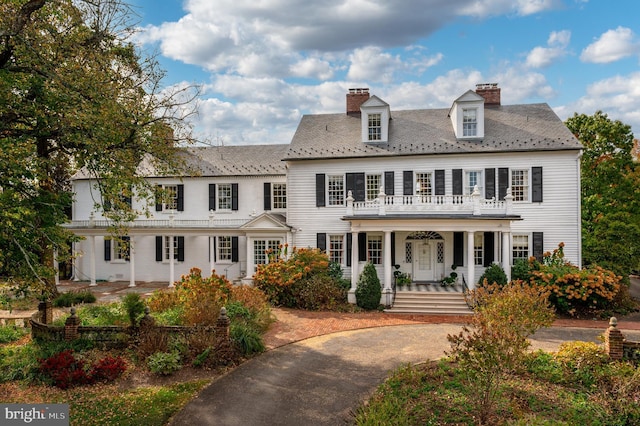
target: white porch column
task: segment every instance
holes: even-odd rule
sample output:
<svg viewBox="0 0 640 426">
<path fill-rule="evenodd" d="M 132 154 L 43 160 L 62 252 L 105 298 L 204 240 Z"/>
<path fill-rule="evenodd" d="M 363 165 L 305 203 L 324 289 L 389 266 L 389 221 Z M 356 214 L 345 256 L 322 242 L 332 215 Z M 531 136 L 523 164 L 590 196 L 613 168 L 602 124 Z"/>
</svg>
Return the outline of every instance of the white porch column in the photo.
<svg viewBox="0 0 640 426">
<path fill-rule="evenodd" d="M 55 285 L 58 286 L 60 283 L 59 265 L 58 262 L 58 253 L 57 249 L 54 249 L 53 254 L 53 265 L 55 272 L 55 278 L 54 276 L 55 281 Z"/>
<path fill-rule="evenodd" d="M 79 261 L 78 252 L 78 247 L 82 248 L 82 243 L 80 242 L 73 242 L 71 243 L 72 253 L 71 263 L 72 265 L 72 280 L 75 282 L 80 280 L 78 270 L 80 259 Z"/>
<path fill-rule="evenodd" d="M 90 282 L 90 286 L 97 286 L 96 277 L 96 261 L 95 257 L 96 253 L 95 242 L 95 236 L 90 236 L 89 242 L 90 244 L 90 265 L 91 271 Z"/>
<path fill-rule="evenodd" d="M 169 240 L 169 286 L 170 288 L 174 287 L 174 283 L 175 279 L 174 280 L 175 270 L 174 247 L 174 238 L 176 238 L 172 235 L 168 236 Z"/>
<path fill-rule="evenodd" d="M 384 273 L 384 292 L 391 292 L 392 284 L 392 276 L 391 253 L 391 231 L 384 231 L 384 255 L 383 259 Z"/>
<path fill-rule="evenodd" d="M 502 231 L 502 267 L 507 277 L 508 282 L 511 281 L 511 233 Z"/>
<path fill-rule="evenodd" d="M 130 280 L 129 287 L 134 287 L 136 286 L 135 279 L 135 240 L 133 236 L 130 236 L 129 243 L 129 262 L 130 276 Z"/>
<path fill-rule="evenodd" d="M 253 276 L 254 274 L 254 266 L 255 260 L 252 255 L 252 252 L 253 238 L 246 237 L 246 242 L 246 277 L 249 278 Z"/>
<path fill-rule="evenodd" d="M 216 245 L 214 244 L 216 236 L 209 236 L 209 252 L 210 260 L 209 258 L 210 264 L 210 276 L 212 276 L 215 269 L 215 257 L 216 259 L 215 247 Z"/>
<path fill-rule="evenodd" d="M 469 289 L 473 290 L 476 286 L 475 279 L 475 264 L 474 247 L 474 243 L 475 231 L 467 231 L 467 262 L 468 267 L 467 274 L 467 282 Z"/>
<path fill-rule="evenodd" d="M 359 273 L 358 262 L 359 257 L 358 250 L 358 232 L 351 232 L 351 287 L 348 293 L 348 303 L 356 303 L 355 292 L 357 285 L 358 277 Z"/>
</svg>

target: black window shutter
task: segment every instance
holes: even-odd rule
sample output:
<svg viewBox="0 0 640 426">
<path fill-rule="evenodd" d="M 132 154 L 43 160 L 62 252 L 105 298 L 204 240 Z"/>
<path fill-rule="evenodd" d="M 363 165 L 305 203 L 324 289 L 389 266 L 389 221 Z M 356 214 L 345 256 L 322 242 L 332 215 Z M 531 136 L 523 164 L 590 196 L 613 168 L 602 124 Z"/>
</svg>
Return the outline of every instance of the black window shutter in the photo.
<svg viewBox="0 0 640 426">
<path fill-rule="evenodd" d="M 156 202 L 155 211 L 162 211 L 162 202 L 161 198 L 162 192 L 162 185 L 157 185 L 156 188 L 156 195 L 155 193 Z"/>
<path fill-rule="evenodd" d="M 185 251 L 184 253 L 185 245 L 185 240 L 183 236 L 179 236 L 178 238 L 177 236 L 177 244 L 178 248 L 177 259 L 179 261 L 184 261 L 185 259 Z"/>
<path fill-rule="evenodd" d="M 111 259 L 111 239 L 104 238 L 104 260 L 106 261 L 110 261 Z"/>
<path fill-rule="evenodd" d="M 211 210 L 215 211 L 216 209 L 216 184 L 209 184 L 209 194 L 208 192 L 209 200 L 209 210 Z"/>
<path fill-rule="evenodd" d="M 509 185 L 509 168 L 498 168 L 498 199 L 503 201 L 506 194 L 506 191 Z"/>
<path fill-rule="evenodd" d="M 388 195 L 394 195 L 394 172 L 392 171 L 390 172 L 385 172 L 384 176 L 384 180 L 385 194 Z"/>
<path fill-rule="evenodd" d="M 177 184 L 177 211 L 184 211 L 184 186 L 183 184 L 179 184 L 178 186 Z"/>
<path fill-rule="evenodd" d="M 495 168 L 485 168 L 485 199 L 491 199 L 495 197 Z"/>
<path fill-rule="evenodd" d="M 413 171 L 403 171 L 403 195 L 413 195 L 414 188 L 413 175 Z"/>
<path fill-rule="evenodd" d="M 453 169 L 452 172 L 452 194 L 455 195 L 462 195 L 463 193 L 463 186 L 462 169 Z"/>
<path fill-rule="evenodd" d="M 464 266 L 464 232 L 454 232 L 453 238 L 454 250 L 454 257 L 453 264 L 456 266 Z"/>
<path fill-rule="evenodd" d="M 483 266 L 486 267 L 490 266 L 494 260 L 494 247 L 495 249 L 494 232 L 484 232 L 484 244 L 483 249 L 484 253 Z"/>
<path fill-rule="evenodd" d="M 543 202 L 543 178 L 542 167 L 532 167 L 532 202 Z"/>
<path fill-rule="evenodd" d="M 445 170 L 435 170 L 435 195 L 445 195 Z"/>
<path fill-rule="evenodd" d="M 358 234 L 358 252 L 359 261 L 366 261 L 367 259 L 367 242 L 366 233 L 362 232 Z"/>
<path fill-rule="evenodd" d="M 352 235 L 351 233 L 347 233 L 347 239 L 346 258 L 346 266 L 351 266 L 352 248 Z"/>
<path fill-rule="evenodd" d="M 232 251 L 231 255 L 232 259 L 231 258 L 232 262 L 238 262 L 239 260 L 239 246 L 238 241 L 239 243 L 239 239 L 236 235 L 231 238 L 231 247 Z"/>
<path fill-rule="evenodd" d="M 233 183 L 231 184 L 232 194 L 232 210 L 237 212 L 238 208 L 238 185 L 237 183 Z"/>
<path fill-rule="evenodd" d="M 156 252 L 156 261 L 162 261 L 163 259 L 163 237 L 161 236 L 156 236 L 155 238 L 156 242 L 155 246 Z"/>
<path fill-rule="evenodd" d="M 317 233 L 317 248 L 324 252 L 327 250 L 326 244 L 327 234 L 325 233 Z"/>
<path fill-rule="evenodd" d="M 347 193 L 352 190 L 352 195 L 355 201 L 365 201 L 366 196 L 365 189 L 365 173 L 346 173 L 346 187 Z"/>
<path fill-rule="evenodd" d="M 538 261 L 542 261 L 543 257 L 544 249 L 544 243 L 543 232 L 533 232 L 533 255 Z"/>
<path fill-rule="evenodd" d="M 316 207 L 323 207 L 326 205 L 325 198 L 325 174 L 316 174 Z"/>
<path fill-rule="evenodd" d="M 266 211 L 271 210 L 271 184 L 267 182 L 265 182 L 263 186 L 264 209 Z"/>
<path fill-rule="evenodd" d="M 392 266 L 396 264 L 395 259 L 395 232 L 392 232 L 391 235 L 391 262 Z"/>
<path fill-rule="evenodd" d="M 213 253 L 210 253 L 210 257 L 213 257 L 213 261 L 216 262 L 217 262 L 217 237 L 209 237 L 212 238 L 213 244 Z M 211 250 L 211 245 L 210 248 Z"/>
</svg>

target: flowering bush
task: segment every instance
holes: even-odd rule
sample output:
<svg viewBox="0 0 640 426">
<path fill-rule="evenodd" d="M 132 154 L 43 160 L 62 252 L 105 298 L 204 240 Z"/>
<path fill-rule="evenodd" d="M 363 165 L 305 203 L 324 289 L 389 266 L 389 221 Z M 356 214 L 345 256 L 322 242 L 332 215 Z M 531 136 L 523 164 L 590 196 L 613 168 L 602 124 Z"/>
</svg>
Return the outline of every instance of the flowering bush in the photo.
<svg viewBox="0 0 640 426">
<path fill-rule="evenodd" d="M 538 262 L 535 258 L 529 258 L 530 281 L 535 284 L 547 288 L 550 293 L 549 299 L 558 312 L 575 315 L 585 311 L 601 310 L 609 307 L 620 290 L 621 277 L 615 275 L 612 271 L 606 270 L 598 266 L 593 266 L 581 269 L 565 260 L 563 250 L 564 244 L 560 243 L 553 253 L 544 253 L 542 261 Z"/>
<path fill-rule="evenodd" d="M 214 272 L 211 277 L 205 278 L 201 277 L 201 270 L 197 268 L 192 268 L 188 275 L 182 276 L 180 282 L 176 283 L 175 291 L 178 303 L 184 307 L 184 323 L 187 325 L 215 325 L 219 316 L 220 308 L 226 304 L 230 297 L 232 285 L 224 276 L 219 276 Z"/>
<path fill-rule="evenodd" d="M 257 270 L 253 277 L 254 285 L 265 293 L 269 301 L 275 304 L 290 307 L 297 307 L 299 303 L 298 296 L 301 284 L 306 279 L 314 275 L 328 273 L 329 261 L 327 255 L 317 248 L 299 249 L 294 247 L 289 257 L 287 245 L 283 245 L 275 252 L 266 251 L 269 256 L 269 263 L 262 265 L 258 265 Z"/>
<path fill-rule="evenodd" d="M 91 383 L 102 382 L 110 382 L 115 380 L 121 376 L 126 369 L 126 364 L 123 358 L 119 356 L 114 357 L 108 356 L 99 360 L 92 366 L 89 375 Z"/>
</svg>

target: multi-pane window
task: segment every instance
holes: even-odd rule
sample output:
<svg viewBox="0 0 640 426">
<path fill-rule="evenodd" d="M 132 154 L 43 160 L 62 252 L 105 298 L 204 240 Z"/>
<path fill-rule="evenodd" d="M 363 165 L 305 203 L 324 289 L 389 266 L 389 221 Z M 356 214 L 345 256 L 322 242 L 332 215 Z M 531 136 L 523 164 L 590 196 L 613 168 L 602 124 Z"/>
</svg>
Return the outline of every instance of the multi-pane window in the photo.
<svg viewBox="0 0 640 426">
<path fill-rule="evenodd" d="M 287 206 L 286 201 L 286 184 L 282 183 L 275 183 L 272 185 L 273 195 L 273 209 L 286 209 Z"/>
<path fill-rule="evenodd" d="M 163 188 L 164 193 L 164 197 L 163 210 L 176 210 L 178 206 L 178 190 L 177 185 L 164 185 Z"/>
<path fill-rule="evenodd" d="M 328 206 L 340 206 L 344 205 L 344 200 L 345 196 L 344 189 L 344 179 L 342 175 L 330 175 L 327 177 L 328 185 Z"/>
<path fill-rule="evenodd" d="M 177 237 L 164 236 L 163 241 L 164 239 L 164 260 L 170 260 L 170 256 L 171 244 L 173 245 L 173 258 L 177 260 L 178 258 L 178 241 Z"/>
<path fill-rule="evenodd" d="M 412 251 L 413 246 L 411 242 L 406 242 L 405 245 L 405 263 L 412 263 Z"/>
<path fill-rule="evenodd" d="M 529 187 L 529 174 L 528 170 L 524 169 L 515 169 L 511 171 L 511 186 L 513 201 L 528 201 Z"/>
<path fill-rule="evenodd" d="M 128 237 L 124 237 L 122 238 L 112 238 L 113 259 L 120 260 L 130 260 L 130 241 Z"/>
<path fill-rule="evenodd" d="M 267 264 L 269 260 L 269 253 L 277 253 L 280 244 L 280 240 L 254 240 L 254 261 L 255 265 L 263 264 Z"/>
<path fill-rule="evenodd" d="M 218 184 L 218 210 L 232 210 L 232 188 L 231 184 Z"/>
<path fill-rule="evenodd" d="M 473 194 L 474 188 L 477 186 L 480 193 L 482 194 L 482 190 L 481 173 L 480 171 L 465 171 L 465 181 L 464 194 L 469 195 Z"/>
<path fill-rule="evenodd" d="M 232 261 L 232 238 L 229 236 L 219 236 L 217 239 L 218 261 Z"/>
<path fill-rule="evenodd" d="M 330 261 L 338 263 L 343 265 L 343 253 L 344 239 L 343 235 L 329 235 L 329 257 Z"/>
<path fill-rule="evenodd" d="M 528 259 L 529 255 L 529 239 L 528 235 L 512 235 L 512 257 L 514 262 L 517 259 Z"/>
<path fill-rule="evenodd" d="M 484 255 L 483 246 L 483 235 L 479 233 L 475 233 L 474 236 L 474 264 L 477 265 L 483 265 L 483 253 Z"/>
<path fill-rule="evenodd" d="M 429 196 L 432 195 L 432 173 L 416 173 L 416 183 L 417 181 L 416 190 L 416 195 L 425 195 Z"/>
<path fill-rule="evenodd" d="M 368 253 L 367 259 L 372 263 L 378 265 L 382 264 L 382 236 L 367 235 L 367 255 Z"/>
<path fill-rule="evenodd" d="M 472 136 L 477 136 L 477 109 L 463 109 L 463 136 L 467 137 Z"/>
<path fill-rule="evenodd" d="M 382 127 L 381 126 L 381 114 L 368 114 L 368 141 L 377 141 L 381 140 Z"/>
<path fill-rule="evenodd" d="M 381 175 L 377 174 L 370 175 L 366 175 L 366 193 L 367 201 L 371 201 L 377 199 L 378 195 L 382 182 Z"/>
</svg>

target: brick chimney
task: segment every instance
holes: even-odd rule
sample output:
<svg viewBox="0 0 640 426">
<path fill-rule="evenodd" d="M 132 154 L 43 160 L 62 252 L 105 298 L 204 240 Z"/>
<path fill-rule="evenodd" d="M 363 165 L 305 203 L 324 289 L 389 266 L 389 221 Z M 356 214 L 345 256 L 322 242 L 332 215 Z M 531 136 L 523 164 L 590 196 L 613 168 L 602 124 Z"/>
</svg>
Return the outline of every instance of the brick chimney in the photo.
<svg viewBox="0 0 640 426">
<path fill-rule="evenodd" d="M 481 96 L 485 99 L 485 106 L 492 106 L 501 105 L 501 101 L 500 96 L 501 90 L 498 86 L 498 83 L 484 83 L 476 85 L 476 93 Z"/>
<path fill-rule="evenodd" d="M 351 88 L 346 96 L 346 111 L 347 115 L 360 115 L 360 107 L 363 103 L 369 99 L 369 88 Z"/>
</svg>

